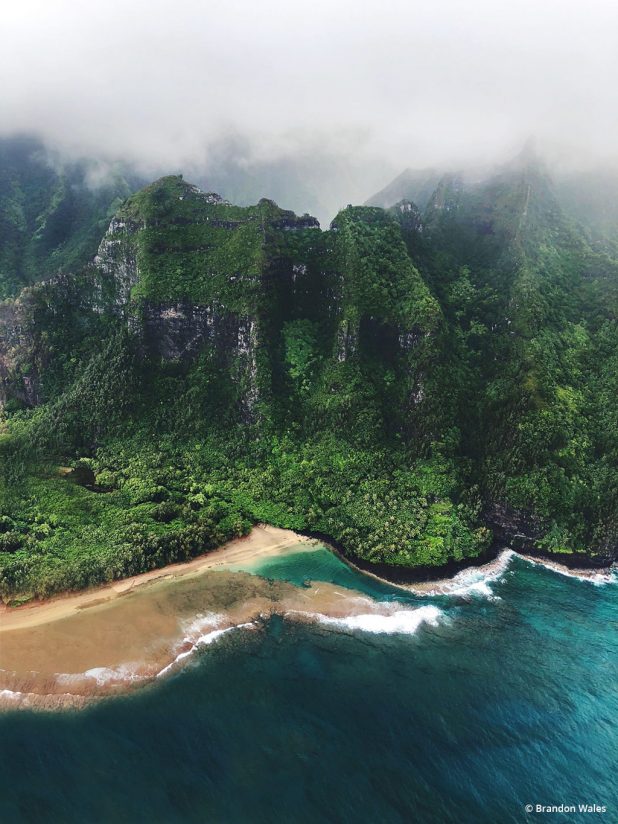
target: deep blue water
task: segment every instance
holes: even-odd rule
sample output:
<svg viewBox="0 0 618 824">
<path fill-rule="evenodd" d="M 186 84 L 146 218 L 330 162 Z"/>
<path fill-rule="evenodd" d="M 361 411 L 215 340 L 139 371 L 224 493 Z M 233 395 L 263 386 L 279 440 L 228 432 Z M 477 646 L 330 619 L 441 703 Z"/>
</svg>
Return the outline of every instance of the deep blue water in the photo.
<svg viewBox="0 0 618 824">
<path fill-rule="evenodd" d="M 319 822 L 429 822 L 618 821 L 617 763 L 618 759 L 618 586 L 594 586 L 515 559 L 504 576 L 490 585 L 498 599 L 441 597 L 418 600 L 354 573 L 326 551 L 320 551 L 266 564 L 261 571 L 273 577 L 327 580 L 366 591 L 375 598 L 408 600 L 413 608 L 431 602 L 445 613 L 438 626 L 422 625 L 414 635 L 374 634 L 272 618 L 261 631 L 233 631 L 199 653 L 188 667 L 153 687 L 76 712 L 52 713 L 18 711 L 0 715 L 0 822 L 179 822 L 315 824 Z M 607 814 L 525 814 L 525 804 L 581 804 L 607 805 Z"/>
</svg>

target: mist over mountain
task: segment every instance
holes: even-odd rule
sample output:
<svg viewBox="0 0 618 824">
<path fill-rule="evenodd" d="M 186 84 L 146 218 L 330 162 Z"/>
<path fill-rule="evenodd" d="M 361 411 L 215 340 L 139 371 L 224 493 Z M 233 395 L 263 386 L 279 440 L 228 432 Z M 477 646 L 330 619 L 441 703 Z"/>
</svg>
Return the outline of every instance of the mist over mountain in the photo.
<svg viewBox="0 0 618 824">
<path fill-rule="evenodd" d="M 69 160 L 92 158 L 107 164 L 125 163 L 145 181 L 180 171 L 206 189 L 215 189 L 239 204 L 266 196 L 298 212 L 312 211 L 326 225 L 346 203 L 363 203 L 405 168 L 449 170 L 498 164 L 515 155 L 529 135 L 537 136 L 540 153 L 577 171 L 586 166 L 608 167 L 615 160 L 618 112 L 610 103 L 618 74 L 618 54 L 615 47 L 618 7 L 606 0 L 588 3 L 478 0 L 464 6 L 455 0 L 426 3 L 390 0 L 378 6 L 318 0 L 308 8 L 274 0 L 257 5 L 240 0 L 205 8 L 199 0 L 131 2 L 95 0 L 80 14 L 71 0 L 27 0 L 3 8 L 0 38 L 0 134 L 32 133 Z"/>
<path fill-rule="evenodd" d="M 521 152 L 507 162 L 490 167 L 478 167 L 417 169 L 407 168 L 380 190 L 366 200 L 366 205 L 391 208 L 401 201 L 409 201 L 425 211 L 441 182 L 456 180 L 461 189 L 470 192 L 479 192 L 497 175 L 511 173 L 518 168 L 535 167 L 546 177 L 556 199 L 564 213 L 583 229 L 592 245 L 610 252 L 615 255 L 618 242 L 618 168 L 595 165 L 579 170 L 554 164 L 537 151 L 529 141 Z"/>
</svg>

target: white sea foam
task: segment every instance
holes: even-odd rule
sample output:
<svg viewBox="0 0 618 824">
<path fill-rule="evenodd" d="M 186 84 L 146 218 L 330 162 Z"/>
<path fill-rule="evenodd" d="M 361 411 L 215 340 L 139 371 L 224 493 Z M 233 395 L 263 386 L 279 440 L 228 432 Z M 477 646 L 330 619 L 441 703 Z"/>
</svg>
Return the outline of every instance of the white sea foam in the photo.
<svg viewBox="0 0 618 824">
<path fill-rule="evenodd" d="M 421 595 L 428 596 L 447 595 L 463 598 L 482 597 L 492 600 L 500 600 L 491 589 L 490 584 L 497 582 L 505 575 L 516 553 L 509 549 L 504 549 L 493 562 L 477 567 L 470 567 L 459 572 L 450 580 L 439 582 L 431 589 L 417 592 Z"/>
<path fill-rule="evenodd" d="M 8 689 L 0 689 L 0 708 L 23 709 L 35 708 L 42 709 L 55 709 L 61 706 L 83 706 L 88 700 L 81 696 L 76 696 L 70 693 L 52 694 L 42 694 L 30 692 L 16 691 Z"/>
<path fill-rule="evenodd" d="M 176 668 L 181 661 L 195 653 L 197 649 L 211 644 L 227 633 L 237 629 L 248 628 L 256 626 L 253 622 L 247 622 L 223 628 L 210 629 L 210 631 L 203 634 L 202 630 L 222 620 L 223 616 L 212 614 L 205 616 L 199 616 L 187 626 L 188 632 L 176 647 L 181 650 L 170 663 L 157 673 L 157 679 Z"/>
<path fill-rule="evenodd" d="M 137 672 L 134 665 L 126 664 L 114 668 L 108 667 L 98 667 L 89 669 L 84 672 L 84 676 L 95 680 L 98 686 L 102 686 L 115 681 L 120 681 L 122 682 L 143 680 L 146 676 Z"/>
<path fill-rule="evenodd" d="M 449 581 L 440 582 L 432 589 L 417 593 L 425 596 L 448 595 L 467 598 L 472 597 L 485 597 L 491 600 L 499 600 L 489 585 L 502 579 L 514 558 L 519 558 L 524 561 L 535 566 L 541 566 L 561 575 L 600 586 L 618 582 L 618 578 L 615 570 L 601 571 L 588 573 L 574 571 L 554 561 L 523 555 L 509 549 L 503 549 L 494 561 L 479 567 L 470 567 L 459 572 Z"/>
<path fill-rule="evenodd" d="M 372 633 L 387 634 L 414 634 L 424 623 L 435 627 L 445 615 L 437 606 L 428 605 L 414 609 L 402 609 L 386 614 L 368 613 L 337 618 L 317 613 L 289 613 L 308 617 L 329 626 Z"/>
<path fill-rule="evenodd" d="M 516 553 L 521 559 L 534 566 L 541 566 L 566 577 L 572 578 L 599 586 L 618 583 L 618 577 L 616 568 L 611 568 L 606 571 L 584 572 L 578 572 L 568 568 L 558 562 L 554 562 L 548 559 L 534 558 Z"/>
<path fill-rule="evenodd" d="M 458 585 L 454 585 L 444 594 L 454 595 L 462 597 L 472 596 L 485 597 L 491 600 L 500 599 L 493 592 L 489 585 L 489 581 L 493 581 L 496 579 L 492 577 L 474 581 L 462 583 Z"/>
<path fill-rule="evenodd" d="M 219 627 L 225 620 L 225 616 L 217 613 L 198 614 L 195 618 L 187 622 L 183 625 L 184 635 L 182 643 L 190 642 L 195 643 L 199 638 L 203 636 L 206 629 L 211 630 Z"/>
<path fill-rule="evenodd" d="M 5 699 L 3 700 L 19 701 L 24 698 L 26 694 L 21 692 L 14 691 L 9 689 L 2 689 L 0 692 L 0 700 Z"/>
<path fill-rule="evenodd" d="M 147 675 L 140 673 L 138 664 L 122 664 L 116 667 L 94 667 L 80 673 L 58 673 L 54 676 L 58 684 L 69 685 L 83 682 L 84 678 L 94 681 L 99 686 L 104 686 L 110 683 L 117 682 L 138 681 L 148 679 Z"/>
</svg>

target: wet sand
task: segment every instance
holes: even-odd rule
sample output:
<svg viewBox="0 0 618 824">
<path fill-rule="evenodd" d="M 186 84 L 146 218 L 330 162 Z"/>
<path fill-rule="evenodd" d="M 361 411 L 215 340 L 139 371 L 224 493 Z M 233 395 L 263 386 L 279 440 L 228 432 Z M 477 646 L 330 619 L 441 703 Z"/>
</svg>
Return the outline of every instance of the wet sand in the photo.
<svg viewBox="0 0 618 824">
<path fill-rule="evenodd" d="M 288 531 L 260 526 L 248 536 L 194 561 L 146 574 L 98 589 L 4 612 L 0 617 L 0 707 L 78 707 L 95 699 L 141 686 L 183 664 L 190 654 L 235 628 L 258 631 L 264 620 L 275 613 L 302 620 L 313 620 L 317 615 L 336 619 L 355 614 L 387 615 L 394 608 L 374 602 L 360 594 L 324 582 L 303 588 L 228 568 L 319 546 Z"/>
<path fill-rule="evenodd" d="M 231 541 L 219 548 L 187 562 L 175 564 L 127 578 L 99 587 L 76 593 L 71 593 L 17 607 L 0 606 L 0 633 L 10 630 L 37 626 L 61 619 L 87 608 L 98 606 L 156 581 L 200 575 L 208 569 L 223 568 L 252 563 L 294 551 L 307 551 L 311 546 L 318 547 L 318 542 L 290 531 L 266 525 L 260 525 L 253 528 L 249 535 Z"/>
</svg>

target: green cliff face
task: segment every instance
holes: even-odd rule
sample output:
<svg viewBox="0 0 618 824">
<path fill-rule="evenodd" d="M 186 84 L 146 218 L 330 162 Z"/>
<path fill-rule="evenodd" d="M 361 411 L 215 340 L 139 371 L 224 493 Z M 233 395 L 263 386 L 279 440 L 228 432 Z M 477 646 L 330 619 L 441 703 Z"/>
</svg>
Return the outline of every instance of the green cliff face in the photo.
<svg viewBox="0 0 618 824">
<path fill-rule="evenodd" d="M 32 286 L 0 305 L 0 460 L 0 591 L 3 596 L 78 587 L 185 558 L 244 531 L 257 520 L 329 535 L 354 557 L 404 568 L 440 566 L 483 554 L 493 539 L 594 564 L 611 560 L 617 548 L 618 430 L 615 401 L 618 349 L 616 322 L 618 266 L 607 253 L 596 250 L 563 212 L 541 167 L 525 157 L 485 183 L 469 186 L 453 175 L 440 180 L 422 211 L 406 200 L 390 209 L 348 206 L 324 232 L 310 216 L 299 217 L 264 199 L 252 207 L 236 207 L 175 177 L 165 177 L 129 197 L 116 211 L 90 264 Z M 19 280 L 16 267 L 3 276 L 5 286 Z M 79 472 L 59 474 L 58 465 L 77 465 Z"/>
</svg>

